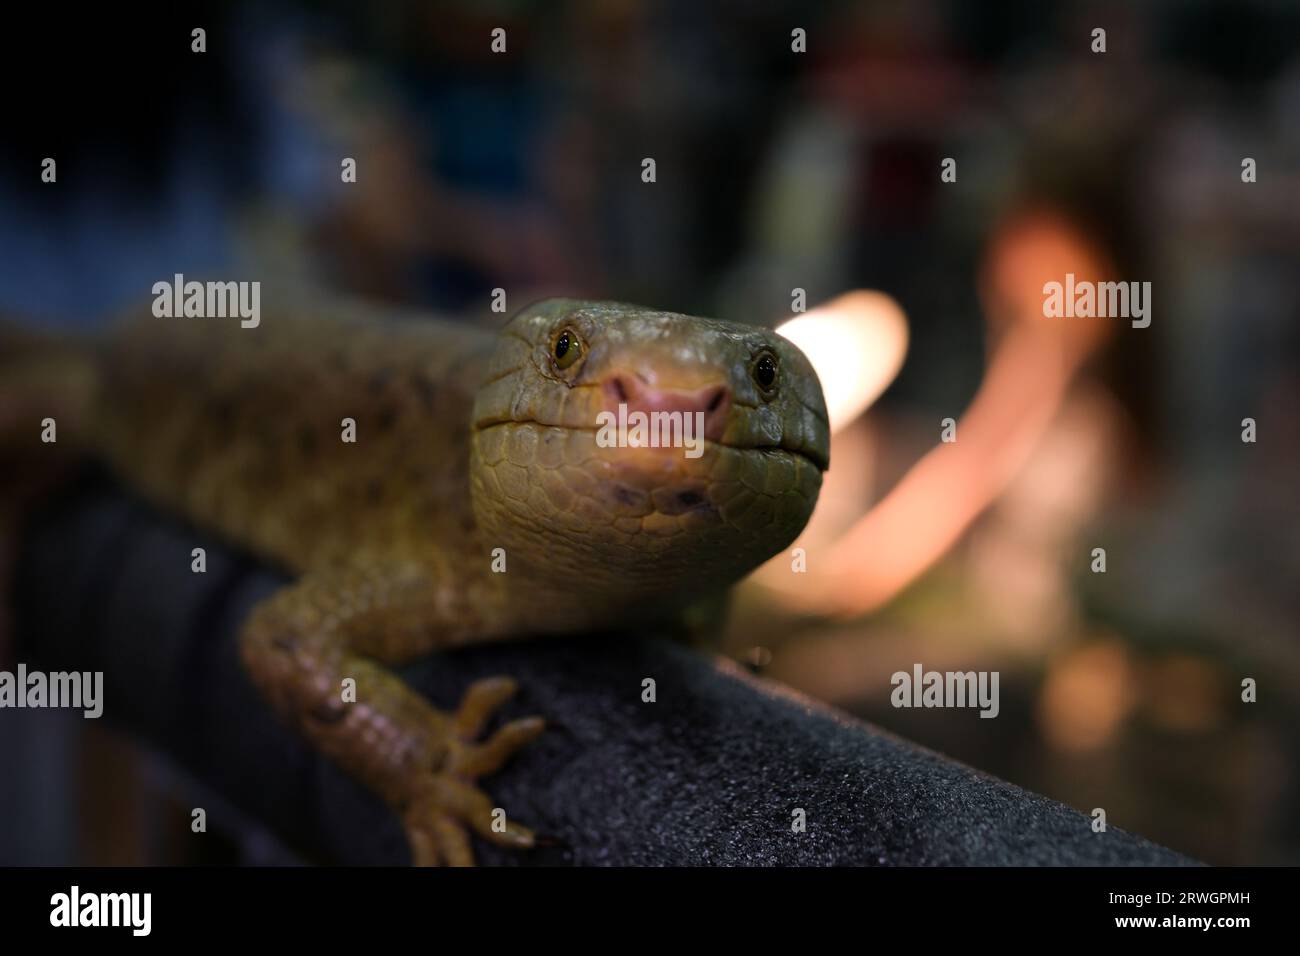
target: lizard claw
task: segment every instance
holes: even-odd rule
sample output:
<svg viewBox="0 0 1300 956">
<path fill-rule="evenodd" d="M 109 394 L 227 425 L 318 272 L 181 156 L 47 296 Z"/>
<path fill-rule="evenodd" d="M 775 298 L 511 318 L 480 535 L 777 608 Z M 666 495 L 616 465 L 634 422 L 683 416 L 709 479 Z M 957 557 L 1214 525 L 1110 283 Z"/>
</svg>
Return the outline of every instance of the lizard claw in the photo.
<svg viewBox="0 0 1300 956">
<path fill-rule="evenodd" d="M 452 721 L 453 738 L 445 765 L 437 771 L 421 775 L 403 815 L 415 865 L 436 865 L 469 866 L 474 864 L 468 830 L 495 844 L 518 849 L 529 849 L 536 843 L 533 831 L 498 814 L 490 798 L 472 782 L 477 778 L 495 772 L 519 749 L 539 736 L 546 726 L 540 717 L 517 719 L 504 725 L 482 744 L 472 743 L 495 711 L 517 691 L 517 683 L 508 677 L 494 677 L 475 682 L 469 687 Z"/>
<path fill-rule="evenodd" d="M 478 736 L 493 713 L 518 691 L 518 683 L 513 679 L 504 675 L 476 680 L 466 690 L 453 721 L 456 733 L 464 740 L 472 740 Z"/>
<path fill-rule="evenodd" d="M 483 744 L 466 746 L 453 752 L 448 762 L 448 771 L 472 778 L 494 773 L 518 750 L 541 734 L 545 727 L 544 721 L 538 716 L 511 721 L 497 731 Z"/>
</svg>

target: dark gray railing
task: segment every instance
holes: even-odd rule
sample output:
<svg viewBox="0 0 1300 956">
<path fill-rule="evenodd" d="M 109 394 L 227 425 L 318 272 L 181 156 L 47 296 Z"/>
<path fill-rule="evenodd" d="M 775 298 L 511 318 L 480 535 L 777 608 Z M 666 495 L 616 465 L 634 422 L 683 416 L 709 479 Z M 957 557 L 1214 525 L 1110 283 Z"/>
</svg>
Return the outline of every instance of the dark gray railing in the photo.
<svg viewBox="0 0 1300 956">
<path fill-rule="evenodd" d="M 499 672 L 517 676 L 524 688 L 507 715 L 543 714 L 551 724 L 547 733 L 486 784 L 498 805 L 548 838 L 548 845 L 524 855 L 479 845 L 479 861 L 596 864 L 1182 864 L 1189 860 L 1118 828 L 1094 834 L 1087 817 L 1061 804 L 999 781 L 681 647 L 648 637 L 609 635 L 468 649 L 430 659 L 403 673 L 438 704 L 450 707 L 471 679 Z M 236 657 L 235 636 L 246 611 L 282 579 L 96 480 L 90 478 L 33 517 L 18 564 L 19 658 L 47 669 L 103 670 L 106 718 L 166 753 L 232 804 L 263 822 L 308 859 L 355 863 L 402 863 L 407 857 L 397 822 L 375 799 L 316 755 L 273 717 L 244 676 Z M 191 573 L 191 548 L 207 548 L 207 573 Z M 642 703 L 641 681 L 655 678 L 658 702 Z M 807 832 L 791 832 L 795 808 L 806 811 Z"/>
</svg>

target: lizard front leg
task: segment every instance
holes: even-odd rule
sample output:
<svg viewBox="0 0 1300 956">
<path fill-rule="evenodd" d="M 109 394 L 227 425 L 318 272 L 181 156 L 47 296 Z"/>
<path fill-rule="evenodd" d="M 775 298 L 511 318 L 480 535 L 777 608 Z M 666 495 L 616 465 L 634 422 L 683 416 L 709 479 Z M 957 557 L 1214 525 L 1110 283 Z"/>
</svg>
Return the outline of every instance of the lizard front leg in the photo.
<svg viewBox="0 0 1300 956">
<path fill-rule="evenodd" d="M 272 595 L 254 609 L 241 634 L 241 655 L 252 677 L 279 712 L 295 723 L 318 749 L 381 796 L 403 819 L 415 865 L 473 865 L 467 828 L 496 843 L 524 849 L 533 846 L 533 832 L 513 822 L 493 828 L 493 804 L 473 781 L 496 770 L 517 750 L 543 731 L 540 717 L 511 721 L 483 743 L 474 743 L 493 712 L 516 691 L 515 681 L 498 676 L 471 684 L 455 714 L 438 710 L 383 665 L 474 639 L 472 622 L 484 619 L 461 605 L 473 598 L 461 588 L 435 588 L 425 571 L 382 567 L 310 575 Z M 346 678 L 355 680 L 355 699 L 343 692 Z"/>
</svg>

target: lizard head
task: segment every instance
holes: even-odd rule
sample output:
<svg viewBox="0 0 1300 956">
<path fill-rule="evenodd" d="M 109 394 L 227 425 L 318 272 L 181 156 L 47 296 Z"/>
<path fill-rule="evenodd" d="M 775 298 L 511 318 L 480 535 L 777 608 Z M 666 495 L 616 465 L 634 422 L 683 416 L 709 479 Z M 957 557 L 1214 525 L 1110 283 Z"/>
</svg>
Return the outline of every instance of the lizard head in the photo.
<svg viewBox="0 0 1300 956">
<path fill-rule="evenodd" d="M 476 516 L 488 544 L 505 548 L 510 572 L 519 566 L 526 577 L 575 608 L 574 620 L 615 608 L 676 605 L 730 584 L 795 540 L 812 512 L 828 462 L 829 432 L 821 387 L 809 361 L 792 343 L 765 329 L 613 303 L 552 298 L 524 310 L 503 329 L 473 409 L 471 481 Z"/>
</svg>

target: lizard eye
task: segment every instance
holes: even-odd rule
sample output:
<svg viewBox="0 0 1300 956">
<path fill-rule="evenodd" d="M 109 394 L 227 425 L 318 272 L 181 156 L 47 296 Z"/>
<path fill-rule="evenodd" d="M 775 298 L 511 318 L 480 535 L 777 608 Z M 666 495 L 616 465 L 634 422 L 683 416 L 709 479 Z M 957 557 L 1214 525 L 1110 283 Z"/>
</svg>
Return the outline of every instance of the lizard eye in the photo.
<svg viewBox="0 0 1300 956">
<path fill-rule="evenodd" d="M 553 357 L 556 368 L 562 370 L 572 367 L 583 354 L 584 348 L 581 338 L 570 328 L 564 328 L 554 339 L 552 350 Z"/>
<path fill-rule="evenodd" d="M 775 394 L 775 390 L 778 374 L 778 365 L 776 355 L 768 350 L 763 350 L 753 362 L 751 373 L 752 377 L 765 397 L 771 397 Z"/>
</svg>

